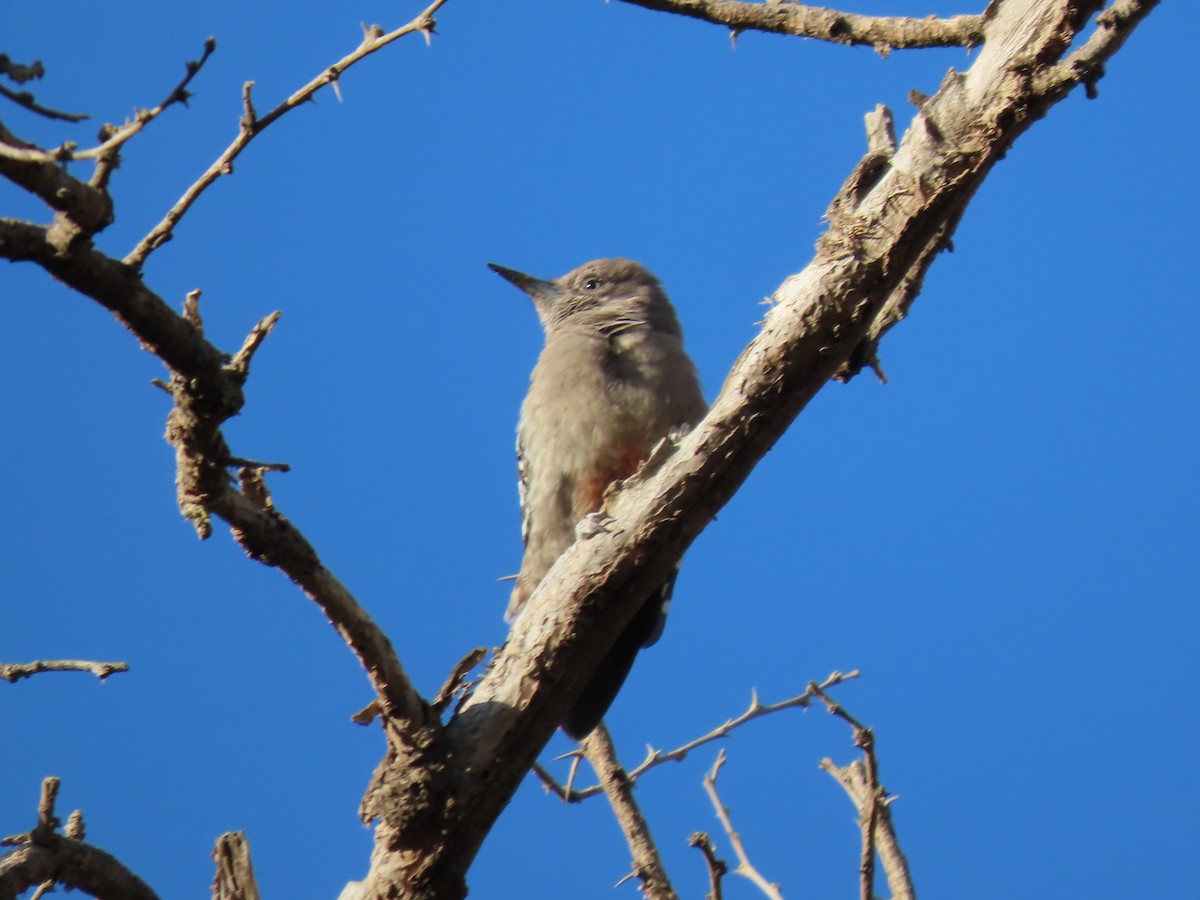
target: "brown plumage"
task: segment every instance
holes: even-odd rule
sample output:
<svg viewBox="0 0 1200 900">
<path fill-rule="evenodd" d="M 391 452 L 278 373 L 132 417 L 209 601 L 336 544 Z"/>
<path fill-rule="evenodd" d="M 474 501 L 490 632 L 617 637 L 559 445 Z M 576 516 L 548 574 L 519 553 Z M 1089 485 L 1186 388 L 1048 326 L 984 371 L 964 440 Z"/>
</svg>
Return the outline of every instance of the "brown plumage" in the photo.
<svg viewBox="0 0 1200 900">
<path fill-rule="evenodd" d="M 542 280 L 492 264 L 491 268 L 531 296 L 545 332 L 545 345 L 534 369 L 518 426 L 518 460 L 525 554 L 505 617 L 512 622 L 558 557 L 574 542 L 576 522 L 599 508 L 607 486 L 632 474 L 660 439 L 695 424 L 706 411 L 694 365 L 683 349 L 682 332 L 673 308 L 655 277 L 638 263 L 620 258 L 591 261 L 556 280 Z M 639 649 L 654 642 L 661 632 L 674 580 L 674 573 L 627 628 L 589 682 L 562 728 L 579 740 L 598 724 L 624 681 Z"/>
</svg>

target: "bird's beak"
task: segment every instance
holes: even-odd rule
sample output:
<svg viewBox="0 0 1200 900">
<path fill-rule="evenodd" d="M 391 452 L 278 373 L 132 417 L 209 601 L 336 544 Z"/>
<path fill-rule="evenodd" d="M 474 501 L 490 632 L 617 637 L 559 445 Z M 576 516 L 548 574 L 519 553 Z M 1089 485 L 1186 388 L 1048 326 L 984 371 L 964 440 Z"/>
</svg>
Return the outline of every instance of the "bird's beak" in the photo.
<svg viewBox="0 0 1200 900">
<path fill-rule="evenodd" d="M 487 263 L 489 268 L 526 293 L 530 296 L 540 317 L 544 319 L 560 292 L 558 285 L 551 281 L 539 279 L 521 272 L 492 263 Z"/>
</svg>

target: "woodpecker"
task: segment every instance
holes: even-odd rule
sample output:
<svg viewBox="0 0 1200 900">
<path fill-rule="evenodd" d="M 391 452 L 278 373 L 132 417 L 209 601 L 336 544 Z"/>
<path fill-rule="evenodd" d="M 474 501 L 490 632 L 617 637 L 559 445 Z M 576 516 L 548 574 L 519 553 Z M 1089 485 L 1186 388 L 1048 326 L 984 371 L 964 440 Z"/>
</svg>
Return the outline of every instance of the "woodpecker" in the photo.
<svg viewBox="0 0 1200 900">
<path fill-rule="evenodd" d="M 658 280 L 640 264 L 623 258 L 591 261 L 555 280 L 543 280 L 491 263 L 489 267 L 530 296 L 544 331 L 545 343 L 531 377 L 518 422 L 517 457 L 525 553 L 505 617 L 511 624 L 558 557 L 574 542 L 577 522 L 600 508 L 608 485 L 631 476 L 662 438 L 685 431 L 701 419 L 707 409 L 693 363 L 683 348 L 682 330 L 672 306 Z M 663 628 L 676 575 L 674 571 L 628 625 L 581 694 L 561 727 L 579 741 L 599 724 L 627 676 L 639 649 L 657 642 Z"/>
</svg>

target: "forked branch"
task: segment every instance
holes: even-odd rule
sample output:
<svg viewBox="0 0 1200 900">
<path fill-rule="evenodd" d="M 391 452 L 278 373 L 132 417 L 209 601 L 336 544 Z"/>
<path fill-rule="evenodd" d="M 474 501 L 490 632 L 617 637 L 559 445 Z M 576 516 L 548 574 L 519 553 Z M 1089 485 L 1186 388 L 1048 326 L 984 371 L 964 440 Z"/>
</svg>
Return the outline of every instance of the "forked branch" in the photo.
<svg viewBox="0 0 1200 900">
<path fill-rule="evenodd" d="M 37 824 L 28 833 L 2 838 L 0 846 L 16 848 L 0 859 L 0 900 L 14 900 L 25 891 L 36 886 L 44 894 L 58 884 L 97 897 L 119 897 L 123 900 L 158 900 L 151 888 L 113 856 L 83 841 L 82 818 L 78 810 L 70 816 L 65 829 L 60 830 L 60 821 L 55 811 L 60 780 L 52 777 L 44 779 L 39 801 Z"/>
<path fill-rule="evenodd" d="M 232 174 L 234 162 L 256 136 L 288 112 L 309 101 L 322 87 L 336 85 L 341 75 L 357 62 L 400 38 L 413 33 L 421 33 L 428 42 L 436 26 L 434 15 L 448 0 L 435 0 L 408 23 L 390 32 L 384 32 L 377 26 L 365 27 L 363 40 L 355 50 L 331 65 L 265 115 L 257 116 L 251 97 L 251 83 L 247 83 L 243 92 L 243 112 L 237 137 L 187 190 L 161 220 L 124 259 L 125 264 L 139 270 L 153 251 L 171 239 L 174 228 L 199 197 L 222 175 Z"/>
<path fill-rule="evenodd" d="M 861 837 L 860 872 L 860 900 L 874 900 L 875 863 L 877 852 L 882 863 L 894 900 L 915 900 L 915 892 L 907 860 L 900 848 L 890 815 L 890 805 L 893 799 L 880 784 L 874 734 L 818 687 L 817 694 L 830 712 L 849 724 L 853 731 L 854 744 L 862 750 L 864 758 L 840 768 L 827 758 L 821 761 L 821 767 L 841 784 L 858 811 Z"/>
</svg>

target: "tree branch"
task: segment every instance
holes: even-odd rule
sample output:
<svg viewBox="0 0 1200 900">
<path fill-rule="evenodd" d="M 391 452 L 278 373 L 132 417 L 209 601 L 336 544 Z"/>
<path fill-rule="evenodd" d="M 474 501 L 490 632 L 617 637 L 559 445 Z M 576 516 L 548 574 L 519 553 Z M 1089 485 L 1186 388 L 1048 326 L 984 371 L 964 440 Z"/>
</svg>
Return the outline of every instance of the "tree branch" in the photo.
<svg viewBox="0 0 1200 900">
<path fill-rule="evenodd" d="M 890 815 L 891 798 L 880 784 L 873 732 L 862 725 L 841 706 L 818 689 L 818 694 L 831 713 L 849 723 L 853 730 L 855 746 L 863 750 L 863 759 L 840 768 L 827 758 L 822 760 L 820 767 L 838 781 L 849 796 L 859 814 L 862 845 L 860 857 L 860 900 L 873 900 L 875 854 L 879 854 L 892 894 L 892 900 L 915 900 L 916 896 L 907 860 L 900 848 Z"/>
<path fill-rule="evenodd" d="M 728 864 L 717 857 L 709 835 L 704 832 L 695 832 L 689 837 L 688 845 L 699 849 L 704 857 L 710 881 L 710 888 L 705 900 L 723 900 L 722 878 L 728 873 Z"/>
<path fill-rule="evenodd" d="M 23 892 L 36 885 L 59 884 L 99 897 L 118 897 L 124 900 L 157 900 L 155 893 L 139 878 L 113 856 L 82 841 L 82 827 L 78 812 L 72 814 L 67 834 L 58 833 L 59 822 L 54 810 L 60 781 L 56 778 L 47 778 L 43 782 L 38 809 L 38 823 L 29 833 L 5 838 L 0 844 L 18 848 L 0 859 L 0 900 L 15 900 Z"/>
<path fill-rule="evenodd" d="M 68 156 L 73 145 L 67 144 L 55 151 L 46 151 L 31 146 L 0 125 L 0 176 L 4 177 L 41 199 L 51 209 L 68 215 L 81 230 L 90 233 L 98 232 L 113 221 L 113 207 L 111 199 L 105 192 L 70 175 L 59 164 L 60 159 Z M 60 245 L 65 249 L 65 242 L 59 241 Z"/>
<path fill-rule="evenodd" d="M 68 113 L 43 106 L 37 103 L 31 92 L 14 91 L 0 83 L 0 95 L 37 114 L 47 118 L 75 122 L 87 119 L 88 115 Z M 0 75 L 6 76 L 18 84 L 42 78 L 46 72 L 40 60 L 28 65 L 17 63 L 4 53 L 0 53 Z"/>
<path fill-rule="evenodd" d="M 597 774 L 601 786 L 607 796 L 633 857 L 633 874 L 640 880 L 642 894 L 651 900 L 677 900 L 678 896 L 670 882 L 662 860 L 645 819 L 633 795 L 632 782 L 618 761 L 615 748 L 606 726 L 602 722 L 581 744 L 582 752 Z"/>
<path fill-rule="evenodd" d="M 1095 29 L 1086 42 L 1062 62 L 1039 75 L 1035 83 L 1035 91 L 1045 99 L 1057 99 L 1080 84 L 1084 85 L 1089 99 L 1098 96 L 1097 82 L 1105 73 L 1106 63 L 1121 47 L 1136 27 L 1158 4 L 1161 0 L 1116 0 L 1097 16 Z"/>
<path fill-rule="evenodd" d="M 245 834 L 241 832 L 229 832 L 222 835 L 217 839 L 212 855 L 216 863 L 217 870 L 212 887 L 212 900 L 259 900 L 260 894 L 256 881 Z"/>
<path fill-rule="evenodd" d="M 764 705 L 760 702 L 756 691 L 752 693 L 751 701 L 747 710 L 705 734 L 670 751 L 662 751 L 648 746 L 646 758 L 627 775 L 630 784 L 634 784 L 647 772 L 666 762 L 680 762 L 693 751 L 714 741 L 725 738 L 738 728 L 759 718 L 791 708 L 807 709 L 818 695 L 818 691 L 827 690 L 852 679 L 860 677 L 858 669 L 848 673 L 833 672 L 818 686 L 812 681 L 802 694 L 771 704 Z M 548 789 L 568 802 L 578 802 L 601 793 L 603 786 L 598 784 L 569 792 L 538 764 L 535 771 Z"/>
<path fill-rule="evenodd" d="M 128 664 L 123 662 L 100 662 L 80 660 L 41 660 L 23 664 L 12 664 L 0 663 L 0 679 L 13 683 L 43 672 L 81 671 L 93 674 L 103 681 L 112 674 L 130 670 Z"/>
<path fill-rule="evenodd" d="M 725 750 L 721 749 L 712 769 L 703 780 L 703 784 L 713 806 L 716 815 L 727 835 L 738 859 L 738 866 L 734 869 L 734 873 L 743 876 L 757 886 L 762 893 L 771 900 L 783 900 L 779 886 L 767 880 L 750 861 L 740 836 L 735 830 L 728 810 L 724 805 L 717 791 L 716 782 L 719 771 L 726 761 Z"/>
<path fill-rule="evenodd" d="M 868 45 L 883 53 L 896 49 L 960 46 L 972 47 L 982 43 L 984 36 L 984 17 L 977 15 L 954 16 L 948 19 L 875 16 L 850 13 L 783 0 L 761 3 L 738 0 L 622 0 L 627 3 L 656 11 L 677 14 L 728 27 L 736 34 L 752 30 L 812 38 L 847 45 Z"/>
<path fill-rule="evenodd" d="M 62 253 L 54 244 L 53 229 L 0 219 L 0 257 L 32 261 L 69 286 L 101 303 L 173 372 L 167 388 L 176 402 L 168 417 L 167 438 L 176 451 L 178 497 L 181 510 L 204 538 L 211 532 L 210 513 L 223 517 L 249 556 L 279 568 L 317 603 L 362 663 L 385 710 L 399 721 L 427 724 L 432 716 L 408 680 L 389 640 L 335 576 L 321 565 L 317 553 L 296 527 L 274 508 L 259 476 L 246 475 L 243 492 L 231 486 L 227 470 L 232 458 L 220 428 L 225 421 L 241 411 L 251 358 L 275 321 L 270 315 L 256 325 L 239 352 L 232 360 L 205 339 L 196 296 L 191 297 L 186 315 L 176 314 L 131 268 L 86 244 L 73 246 L 71 253 Z"/>
</svg>

